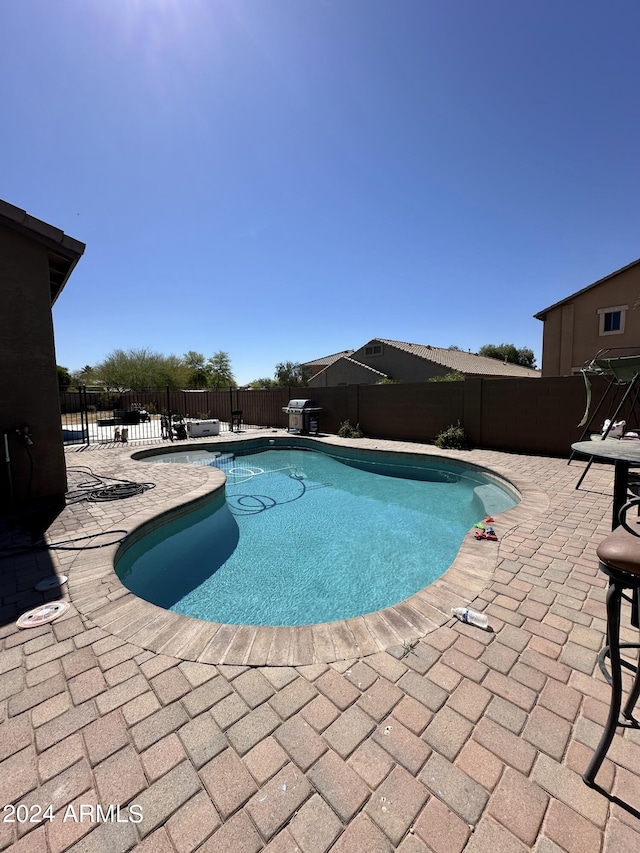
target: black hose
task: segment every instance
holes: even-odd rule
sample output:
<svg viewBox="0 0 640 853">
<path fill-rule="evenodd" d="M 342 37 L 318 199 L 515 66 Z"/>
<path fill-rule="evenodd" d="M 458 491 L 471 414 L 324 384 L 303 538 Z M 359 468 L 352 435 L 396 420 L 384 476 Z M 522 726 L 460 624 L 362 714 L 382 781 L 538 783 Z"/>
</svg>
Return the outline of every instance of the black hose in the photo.
<svg viewBox="0 0 640 853">
<path fill-rule="evenodd" d="M 72 538 L 53 543 L 48 543 L 42 539 L 40 539 L 28 546 L 16 546 L 12 548 L 6 549 L 0 552 L 0 559 L 4 559 L 30 553 L 34 551 L 47 550 L 60 550 L 64 551 L 83 550 L 93 550 L 118 544 L 123 541 L 128 532 L 127 530 L 117 529 Z M 75 543 L 104 536 L 112 537 L 115 534 L 122 534 L 113 541 L 109 541 L 93 545 L 75 545 Z"/>
<path fill-rule="evenodd" d="M 95 502 L 103 502 L 124 499 L 143 493 L 147 490 L 155 487 L 154 483 L 148 482 L 138 483 L 134 481 L 94 474 L 91 470 L 83 466 L 69 467 L 67 471 L 80 473 L 91 478 L 88 482 L 81 483 L 75 488 L 67 492 L 66 497 L 67 503 L 73 503 L 83 500 L 87 500 Z"/>
</svg>

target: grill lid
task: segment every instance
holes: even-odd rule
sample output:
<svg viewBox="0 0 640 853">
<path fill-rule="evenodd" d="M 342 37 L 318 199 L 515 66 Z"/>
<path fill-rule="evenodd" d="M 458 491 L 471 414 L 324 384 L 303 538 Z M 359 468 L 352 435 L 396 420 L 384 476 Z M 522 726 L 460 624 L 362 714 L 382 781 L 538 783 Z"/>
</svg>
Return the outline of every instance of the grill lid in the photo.
<svg viewBox="0 0 640 853">
<path fill-rule="evenodd" d="M 321 410 L 316 404 L 314 400 L 308 399 L 291 399 L 286 407 L 282 410 L 287 413 L 293 413 L 305 411 L 310 412 L 316 412 Z"/>
<path fill-rule="evenodd" d="M 291 399 L 288 404 L 288 408 L 293 408 L 304 409 L 317 407 L 315 401 L 310 399 Z"/>
</svg>

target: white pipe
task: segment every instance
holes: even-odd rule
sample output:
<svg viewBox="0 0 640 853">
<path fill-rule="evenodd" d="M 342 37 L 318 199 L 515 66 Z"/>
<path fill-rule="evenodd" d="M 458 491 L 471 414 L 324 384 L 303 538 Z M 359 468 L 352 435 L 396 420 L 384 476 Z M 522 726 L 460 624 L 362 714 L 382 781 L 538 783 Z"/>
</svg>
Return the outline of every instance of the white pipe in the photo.
<svg viewBox="0 0 640 853">
<path fill-rule="evenodd" d="M 14 493 L 12 480 L 11 467 L 11 463 L 9 451 L 8 441 L 8 437 L 7 433 L 4 433 L 5 461 L 7 465 L 8 478 L 10 495 L 12 509 L 14 505 Z"/>
</svg>

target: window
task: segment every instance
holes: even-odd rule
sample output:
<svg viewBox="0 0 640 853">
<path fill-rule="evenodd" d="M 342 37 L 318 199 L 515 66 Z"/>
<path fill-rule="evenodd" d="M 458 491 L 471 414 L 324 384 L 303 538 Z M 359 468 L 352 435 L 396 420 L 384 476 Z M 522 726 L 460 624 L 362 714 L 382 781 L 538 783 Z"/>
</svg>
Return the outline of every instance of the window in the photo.
<svg viewBox="0 0 640 853">
<path fill-rule="evenodd" d="M 382 345 L 379 344 L 375 345 L 365 346 L 365 355 L 367 356 L 382 355 L 382 349 L 383 351 Z"/>
<path fill-rule="evenodd" d="M 604 332 L 611 332 L 620 330 L 621 315 L 621 311 L 616 311 L 612 312 L 608 312 L 604 314 Z"/>
<path fill-rule="evenodd" d="M 621 305 L 598 310 L 599 320 L 599 336 L 605 335 L 622 334 L 625 328 L 625 318 L 628 305 Z"/>
</svg>

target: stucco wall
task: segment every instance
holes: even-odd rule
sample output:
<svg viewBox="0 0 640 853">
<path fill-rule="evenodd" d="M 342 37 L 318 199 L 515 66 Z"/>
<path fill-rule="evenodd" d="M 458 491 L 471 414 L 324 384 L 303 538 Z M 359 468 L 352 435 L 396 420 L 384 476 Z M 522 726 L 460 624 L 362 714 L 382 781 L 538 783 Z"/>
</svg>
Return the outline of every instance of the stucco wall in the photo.
<svg viewBox="0 0 640 853">
<path fill-rule="evenodd" d="M 375 340 L 368 343 L 353 354 L 352 358 L 386 374 L 391 378 L 404 382 L 418 382 L 425 381 L 434 376 L 441 375 L 451 372 L 449 368 L 440 367 L 412 354 L 405 352 L 387 344 L 380 342 L 382 349 L 382 355 L 366 355 L 366 348 L 376 343 Z"/>
<path fill-rule="evenodd" d="M 598 351 L 604 348 L 640 347 L 640 310 L 633 310 L 633 306 L 640 295 L 640 265 L 639 263 L 579 295 L 548 312 L 544 323 L 542 376 L 569 375 L 595 356 Z M 599 309 L 611 308 L 624 305 L 628 306 L 625 316 L 625 328 L 623 333 L 601 335 Z"/>
<path fill-rule="evenodd" d="M 53 332 L 47 251 L 42 245 L 8 228 L 0 226 L 0 314 L 2 318 L 2 333 L 0 337 L 0 435 L 3 463 L 0 467 L 0 502 L 5 509 L 11 502 L 9 474 L 4 459 L 4 432 L 8 437 L 14 495 L 16 505 L 63 500 L 66 487 L 66 473 L 61 431 L 60 409 Z M 28 448 L 15 431 L 23 424 L 28 424 L 33 432 L 33 446 Z"/>
<path fill-rule="evenodd" d="M 329 387 L 342 385 L 361 384 L 375 384 L 383 377 L 345 359 L 340 359 L 314 377 L 309 382 L 309 387 Z M 379 370 L 382 368 L 375 368 Z"/>
</svg>

